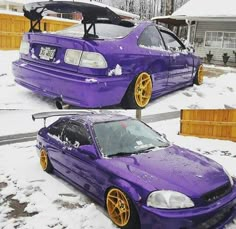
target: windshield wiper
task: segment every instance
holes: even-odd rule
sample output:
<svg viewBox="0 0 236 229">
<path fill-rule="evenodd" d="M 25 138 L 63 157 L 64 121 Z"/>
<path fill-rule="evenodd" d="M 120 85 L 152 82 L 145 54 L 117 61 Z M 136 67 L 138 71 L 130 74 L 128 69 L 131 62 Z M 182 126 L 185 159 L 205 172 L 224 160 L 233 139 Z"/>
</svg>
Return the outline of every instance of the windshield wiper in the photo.
<svg viewBox="0 0 236 229">
<path fill-rule="evenodd" d="M 156 146 L 152 146 L 144 149 L 142 149 L 141 150 L 134 152 L 138 154 L 140 153 L 144 153 L 148 152 L 152 149 L 158 148 Z"/>
<path fill-rule="evenodd" d="M 107 157 L 120 156 L 124 156 L 133 154 L 135 152 L 118 152 L 118 153 L 110 155 L 107 155 Z"/>
<path fill-rule="evenodd" d="M 147 153 L 151 150 L 157 148 L 164 148 L 170 146 L 168 144 L 157 146 L 152 146 L 145 149 L 140 150 L 133 153 L 138 153 L 136 154 L 141 153 Z"/>
</svg>

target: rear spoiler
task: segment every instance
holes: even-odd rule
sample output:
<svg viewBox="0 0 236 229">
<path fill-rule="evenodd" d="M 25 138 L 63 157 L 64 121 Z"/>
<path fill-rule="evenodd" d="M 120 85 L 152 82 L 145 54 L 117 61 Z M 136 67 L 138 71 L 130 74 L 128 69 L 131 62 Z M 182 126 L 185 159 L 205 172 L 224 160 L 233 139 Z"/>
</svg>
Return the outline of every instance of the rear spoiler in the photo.
<svg viewBox="0 0 236 229">
<path fill-rule="evenodd" d="M 58 13 L 73 13 L 78 12 L 82 13 L 83 17 L 84 31 L 84 37 L 92 36 L 96 37 L 96 32 L 95 23 L 100 19 L 104 19 L 108 20 L 111 24 L 119 24 L 121 21 L 121 17 L 114 12 L 105 5 L 100 3 L 89 1 L 82 0 L 70 1 L 56 1 L 50 0 L 48 1 L 36 2 L 25 4 L 23 7 L 24 16 L 30 20 L 31 24 L 30 28 L 30 32 L 41 32 L 40 23 L 45 14 L 45 11 L 49 10 Z M 93 27 L 93 34 L 89 34 L 89 32 Z M 87 29 L 87 24 L 90 24 L 88 28 Z M 38 24 L 38 29 L 35 28 Z"/>
<path fill-rule="evenodd" d="M 43 119 L 44 121 L 44 127 L 46 127 L 46 119 L 52 117 L 57 117 L 71 115 L 78 115 L 95 114 L 99 112 L 87 111 L 53 111 L 51 112 L 46 112 L 36 113 L 32 115 L 32 118 L 34 122 L 37 119 Z"/>
</svg>

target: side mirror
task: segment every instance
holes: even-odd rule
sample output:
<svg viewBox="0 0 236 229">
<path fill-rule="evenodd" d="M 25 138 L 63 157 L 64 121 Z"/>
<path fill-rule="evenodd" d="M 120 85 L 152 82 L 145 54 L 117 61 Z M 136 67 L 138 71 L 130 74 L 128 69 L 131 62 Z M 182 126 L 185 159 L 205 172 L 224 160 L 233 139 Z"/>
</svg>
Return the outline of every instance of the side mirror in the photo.
<svg viewBox="0 0 236 229">
<path fill-rule="evenodd" d="M 94 145 L 83 145 L 79 147 L 78 150 L 82 153 L 88 156 L 93 159 L 96 159 L 97 157 L 97 151 Z"/>
<path fill-rule="evenodd" d="M 167 137 L 165 133 L 162 133 L 161 136 L 167 143 L 169 143 L 169 139 L 168 141 Z"/>
</svg>

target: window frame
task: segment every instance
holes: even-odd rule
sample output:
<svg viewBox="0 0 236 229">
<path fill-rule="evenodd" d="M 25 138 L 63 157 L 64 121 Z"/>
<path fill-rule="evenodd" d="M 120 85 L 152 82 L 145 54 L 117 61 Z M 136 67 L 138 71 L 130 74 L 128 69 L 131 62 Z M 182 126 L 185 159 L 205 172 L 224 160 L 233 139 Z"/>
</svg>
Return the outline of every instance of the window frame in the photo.
<svg viewBox="0 0 236 229">
<path fill-rule="evenodd" d="M 174 39 L 175 37 L 175 39 L 183 48 L 183 50 L 187 49 L 185 45 L 183 43 L 175 34 L 170 31 L 168 31 L 164 29 L 160 29 L 160 34 L 167 50 L 170 50 L 167 45 L 162 35 L 162 31 L 164 33 L 166 33 L 173 37 Z M 175 51 L 178 52 L 180 51 Z"/>
<path fill-rule="evenodd" d="M 61 139 L 64 143 L 65 144 L 71 147 L 76 148 L 74 145 L 68 142 L 64 139 L 64 135 L 67 127 L 70 125 L 77 125 L 77 126 L 81 125 L 85 130 L 88 136 L 88 139 L 91 145 L 94 145 L 93 139 L 91 135 L 90 130 L 89 132 L 87 127 L 86 129 L 86 123 L 84 122 L 77 121 L 71 120 L 69 121 L 68 121 L 62 132 L 61 137 Z"/>
<path fill-rule="evenodd" d="M 167 47 L 164 41 L 162 36 L 161 35 L 160 28 L 159 30 L 158 26 L 154 25 L 148 25 L 148 26 L 144 28 L 144 29 L 139 36 L 137 40 L 137 46 L 140 48 L 149 50 L 158 51 L 166 51 L 167 49 Z M 141 37 L 145 31 L 146 30 L 150 27 L 155 27 L 157 31 L 159 34 L 161 41 L 163 44 L 163 50 L 158 50 L 156 49 L 150 48 L 147 46 L 146 48 L 144 45 L 140 44 L 140 41 Z M 143 46 L 140 46 L 141 45 Z"/>
<path fill-rule="evenodd" d="M 236 32 L 226 31 L 205 31 L 204 42 L 204 47 L 214 49 L 222 49 L 235 50 L 236 48 Z M 215 33 L 213 32 L 222 33 L 223 33 L 222 42 L 221 40 L 221 45 L 220 47 L 216 47 L 206 46 L 206 41 L 207 33 Z M 229 33 L 235 34 L 235 48 L 228 48 L 224 47 L 224 41 L 225 33 L 231 34 Z"/>
<path fill-rule="evenodd" d="M 64 125 L 59 136 L 58 137 L 62 142 L 62 135 L 66 126 L 68 125 L 69 121 L 70 120 L 64 119 L 58 119 L 57 121 L 53 123 L 49 126 L 47 128 L 47 133 L 50 137 L 51 134 L 51 136 L 55 136 L 57 135 L 53 135 L 53 134 L 49 132 L 50 128 L 52 128 L 59 124 L 62 124 L 60 123 L 64 122 Z"/>
</svg>

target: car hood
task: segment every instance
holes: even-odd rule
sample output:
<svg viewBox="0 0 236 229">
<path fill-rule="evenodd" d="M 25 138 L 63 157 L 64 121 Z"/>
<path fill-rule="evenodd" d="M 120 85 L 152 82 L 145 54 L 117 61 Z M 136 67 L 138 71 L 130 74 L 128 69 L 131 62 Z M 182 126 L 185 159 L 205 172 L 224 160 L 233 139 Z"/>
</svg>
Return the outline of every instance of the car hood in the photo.
<svg viewBox="0 0 236 229">
<path fill-rule="evenodd" d="M 153 190 L 148 191 L 159 190 L 172 190 L 180 192 L 192 197 L 198 197 L 227 183 L 229 180 L 222 167 L 214 161 L 197 153 L 174 145 L 167 148 L 140 154 L 127 156 L 117 157 L 112 157 L 112 169 L 117 174 L 122 172 L 122 177 L 128 179 L 137 180 L 147 187 L 153 187 Z"/>
</svg>

